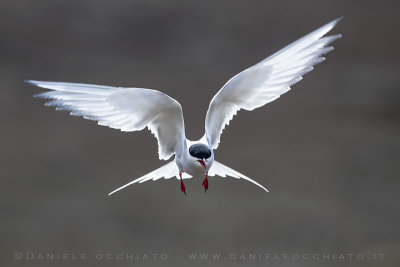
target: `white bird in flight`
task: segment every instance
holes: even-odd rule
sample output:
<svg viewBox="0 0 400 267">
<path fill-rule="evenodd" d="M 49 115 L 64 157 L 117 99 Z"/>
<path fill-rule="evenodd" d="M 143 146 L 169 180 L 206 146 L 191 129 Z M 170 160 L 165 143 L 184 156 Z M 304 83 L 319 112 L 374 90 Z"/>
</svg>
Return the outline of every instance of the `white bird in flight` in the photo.
<svg viewBox="0 0 400 267">
<path fill-rule="evenodd" d="M 112 191 L 110 195 L 132 184 L 163 178 L 168 179 L 175 176 L 180 179 L 181 191 L 186 194 L 184 179 L 199 175 L 206 175 L 202 184 L 206 192 L 208 188 L 208 177 L 217 175 L 223 177 L 229 176 L 244 179 L 268 191 L 264 186 L 244 175 L 214 160 L 214 154 L 213 150 L 218 148 L 221 133 L 225 127 L 240 109 L 251 111 L 264 105 L 276 99 L 289 90 L 292 85 L 300 81 L 304 75 L 312 70 L 313 66 L 325 60 L 322 56 L 334 49 L 328 44 L 340 38 L 340 34 L 324 37 L 342 18 L 338 18 L 299 39 L 251 67 L 232 77 L 217 93 L 211 100 L 205 119 L 205 134 L 200 140 L 190 141 L 185 136 L 184 120 L 181 105 L 173 98 L 157 90 L 138 88 L 127 88 L 75 83 L 37 81 L 29 80 L 25 82 L 36 86 L 53 90 L 34 95 L 39 98 L 52 99 L 46 106 L 55 106 L 57 110 L 69 111 L 71 115 L 80 116 L 86 119 L 98 121 L 98 124 L 128 132 L 142 130 L 146 127 L 154 134 L 158 141 L 158 153 L 160 159 L 167 160 L 175 154 L 175 160 Z"/>
</svg>

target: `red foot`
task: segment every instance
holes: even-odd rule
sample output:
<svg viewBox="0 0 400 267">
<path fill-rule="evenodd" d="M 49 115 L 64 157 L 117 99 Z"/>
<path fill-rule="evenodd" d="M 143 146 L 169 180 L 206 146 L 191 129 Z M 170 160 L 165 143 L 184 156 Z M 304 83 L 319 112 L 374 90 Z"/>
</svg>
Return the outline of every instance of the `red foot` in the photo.
<svg viewBox="0 0 400 267">
<path fill-rule="evenodd" d="M 205 192 L 205 194 L 208 189 L 208 171 L 206 174 L 206 177 L 202 183 L 203 187 L 204 185 Z"/>
<path fill-rule="evenodd" d="M 180 175 L 181 183 L 181 191 L 186 195 L 184 182 L 183 181 L 182 176 L 182 172 L 180 172 L 179 175 Z"/>
</svg>

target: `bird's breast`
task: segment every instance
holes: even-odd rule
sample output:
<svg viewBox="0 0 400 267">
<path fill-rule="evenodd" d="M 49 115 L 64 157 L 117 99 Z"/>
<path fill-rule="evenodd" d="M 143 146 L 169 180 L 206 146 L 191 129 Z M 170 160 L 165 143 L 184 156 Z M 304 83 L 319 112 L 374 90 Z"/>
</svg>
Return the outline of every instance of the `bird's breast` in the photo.
<svg viewBox="0 0 400 267">
<path fill-rule="evenodd" d="M 197 176 L 201 175 L 202 176 L 206 174 L 210 169 L 212 165 L 213 161 L 214 160 L 207 160 L 206 164 L 206 168 L 204 168 L 199 162 L 189 161 L 185 163 L 187 164 L 183 164 L 183 171 L 193 176 Z"/>
</svg>

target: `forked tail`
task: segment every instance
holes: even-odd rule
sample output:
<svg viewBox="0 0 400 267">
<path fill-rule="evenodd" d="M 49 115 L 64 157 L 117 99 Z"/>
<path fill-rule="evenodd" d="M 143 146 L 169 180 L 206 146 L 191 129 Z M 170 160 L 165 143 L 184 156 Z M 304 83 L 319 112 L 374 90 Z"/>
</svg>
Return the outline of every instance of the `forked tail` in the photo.
<svg viewBox="0 0 400 267">
<path fill-rule="evenodd" d="M 174 177 L 179 178 L 179 170 L 175 162 L 176 161 L 172 161 L 155 170 L 147 174 L 128 183 L 116 189 L 108 194 L 109 196 L 135 183 L 141 183 L 145 182 L 149 180 L 153 180 L 154 181 L 163 178 L 168 179 Z M 188 174 L 184 174 L 183 177 L 185 179 L 192 177 Z"/>
<path fill-rule="evenodd" d="M 223 177 L 229 176 L 240 179 L 241 178 L 250 182 L 258 186 L 263 189 L 267 192 L 269 192 L 266 188 L 257 182 L 250 178 L 216 161 L 214 161 L 208 173 L 209 176 L 213 176 L 217 175 Z"/>
</svg>

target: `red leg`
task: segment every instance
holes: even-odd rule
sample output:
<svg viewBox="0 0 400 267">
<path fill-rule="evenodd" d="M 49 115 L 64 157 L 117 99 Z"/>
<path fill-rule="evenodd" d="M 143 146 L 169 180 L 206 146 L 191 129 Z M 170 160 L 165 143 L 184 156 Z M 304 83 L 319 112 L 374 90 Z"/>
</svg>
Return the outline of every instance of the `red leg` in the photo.
<svg viewBox="0 0 400 267">
<path fill-rule="evenodd" d="M 186 195 L 184 182 L 183 181 L 182 176 L 182 172 L 179 172 L 180 177 L 181 181 L 181 191 Z"/>
<path fill-rule="evenodd" d="M 208 188 L 208 171 L 206 174 L 206 177 L 202 183 L 202 185 L 203 185 L 205 189 L 205 194 Z"/>
</svg>

